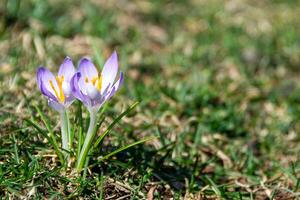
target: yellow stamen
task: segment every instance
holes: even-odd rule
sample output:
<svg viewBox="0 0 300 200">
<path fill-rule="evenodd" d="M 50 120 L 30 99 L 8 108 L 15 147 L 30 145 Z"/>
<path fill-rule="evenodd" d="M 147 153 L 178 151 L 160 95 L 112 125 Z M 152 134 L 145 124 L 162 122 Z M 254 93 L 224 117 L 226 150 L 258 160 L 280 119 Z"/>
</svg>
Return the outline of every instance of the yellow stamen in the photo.
<svg viewBox="0 0 300 200">
<path fill-rule="evenodd" d="M 93 77 L 91 81 L 91 83 L 95 86 L 96 86 L 99 91 L 101 90 L 102 80 L 102 76 L 101 75 L 97 77 Z"/>
<path fill-rule="evenodd" d="M 98 77 L 97 88 L 100 92 L 101 91 L 102 83 L 102 77 L 101 75 Z"/>
<path fill-rule="evenodd" d="M 59 94 L 58 92 L 54 86 L 53 82 L 51 81 L 53 80 L 49 80 L 50 85 L 59 101 L 62 102 L 66 101 L 65 100 L 65 98 L 62 87 L 62 84 L 64 80 L 64 76 L 56 76 L 57 86 L 58 84 Z"/>
<path fill-rule="evenodd" d="M 58 97 L 58 94 L 53 84 L 52 80 L 49 80 L 50 85 L 54 92 L 56 97 Z"/>
<path fill-rule="evenodd" d="M 60 95 L 59 98 L 61 102 L 64 102 L 65 100 L 64 91 L 63 93 L 62 85 L 64 80 L 64 76 L 56 76 L 57 83 L 60 91 Z"/>
<path fill-rule="evenodd" d="M 96 82 L 98 78 L 99 77 L 94 77 L 91 79 L 91 83 L 95 86 Z"/>
</svg>

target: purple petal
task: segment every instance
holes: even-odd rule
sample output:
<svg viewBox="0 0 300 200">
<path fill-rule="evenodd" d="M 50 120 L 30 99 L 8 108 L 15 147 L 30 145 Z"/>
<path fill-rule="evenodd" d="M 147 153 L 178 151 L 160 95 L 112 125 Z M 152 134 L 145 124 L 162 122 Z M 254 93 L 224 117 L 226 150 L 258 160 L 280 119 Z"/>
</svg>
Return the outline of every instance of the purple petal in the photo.
<svg viewBox="0 0 300 200">
<path fill-rule="evenodd" d="M 87 94 L 90 98 L 91 99 L 96 99 L 100 97 L 101 96 L 98 90 L 94 85 L 90 84 L 86 84 Z"/>
<path fill-rule="evenodd" d="M 83 94 L 79 86 L 80 79 L 82 79 L 82 76 L 80 72 L 77 72 L 73 77 L 71 80 L 71 83 L 72 95 L 81 101 L 86 105 L 91 105 L 90 100 L 87 96 Z"/>
<path fill-rule="evenodd" d="M 117 92 L 122 85 L 123 83 L 123 74 L 124 73 L 120 72 L 120 78 L 118 80 L 113 86 L 111 90 L 107 96 L 106 99 L 107 100 L 109 99 L 115 94 L 116 90 Z"/>
<path fill-rule="evenodd" d="M 71 80 L 71 85 L 72 95 L 74 96 L 81 101 L 82 101 L 83 97 L 79 87 L 78 85 L 78 81 L 81 77 L 81 73 L 80 72 L 76 72 L 78 73 L 75 73 Z"/>
<path fill-rule="evenodd" d="M 98 105 L 99 109 L 105 101 L 106 101 L 107 97 L 110 93 L 109 88 L 110 90 L 110 85 L 108 85 L 101 96 L 99 96 L 96 100 L 95 98 L 94 105 Z"/>
<path fill-rule="evenodd" d="M 83 94 L 87 95 L 87 84 L 84 79 L 86 79 L 82 76 L 78 81 L 78 86 L 80 90 Z"/>
<path fill-rule="evenodd" d="M 117 91 L 115 87 L 113 87 L 109 94 L 108 96 L 107 94 L 106 100 L 109 100 L 115 93 Z"/>
<path fill-rule="evenodd" d="M 51 107 L 55 110 L 59 112 L 61 112 L 65 110 L 65 109 L 64 105 L 61 104 L 55 101 L 52 101 L 50 98 L 48 101 L 48 105 Z"/>
<path fill-rule="evenodd" d="M 117 88 L 116 89 L 116 91 L 120 89 L 119 88 L 123 85 L 124 78 L 123 80 L 123 72 L 120 72 L 120 77 L 116 83 L 115 83 L 113 87 Z"/>
<path fill-rule="evenodd" d="M 37 73 L 37 80 L 38 86 L 43 94 L 49 97 L 49 98 L 56 99 L 55 93 L 53 89 L 50 84 L 50 80 L 52 82 L 53 86 L 58 92 L 58 86 L 56 80 L 54 76 L 49 70 L 44 67 L 39 67 Z"/>
<path fill-rule="evenodd" d="M 103 93 L 105 87 L 106 88 L 110 83 L 111 87 L 113 84 L 118 71 L 118 59 L 116 51 L 114 51 L 110 57 L 108 59 L 104 65 L 101 75 L 102 75 L 102 86 L 101 93 Z"/>
<path fill-rule="evenodd" d="M 68 107 L 74 102 L 75 98 L 73 95 L 71 95 L 65 99 L 65 101 L 64 106 L 67 107 Z"/>
<path fill-rule="evenodd" d="M 83 78 L 83 79 L 88 78 L 89 80 L 95 77 L 98 77 L 98 72 L 96 68 L 92 62 L 87 58 L 83 58 L 83 60 L 82 58 L 79 64 L 78 72 L 80 72 Z"/>
<path fill-rule="evenodd" d="M 57 97 L 46 88 L 43 81 L 41 79 L 40 82 L 40 89 L 42 94 L 54 101 L 58 102 Z"/>
<path fill-rule="evenodd" d="M 41 90 L 41 84 L 40 86 L 41 78 L 44 68 L 43 67 L 39 67 L 36 74 L 37 84 L 39 89 Z"/>
<path fill-rule="evenodd" d="M 64 76 L 64 80 L 68 82 L 70 82 L 71 79 L 75 73 L 75 68 L 72 61 L 70 57 L 66 57 L 60 67 L 58 72 L 58 76 Z"/>
</svg>

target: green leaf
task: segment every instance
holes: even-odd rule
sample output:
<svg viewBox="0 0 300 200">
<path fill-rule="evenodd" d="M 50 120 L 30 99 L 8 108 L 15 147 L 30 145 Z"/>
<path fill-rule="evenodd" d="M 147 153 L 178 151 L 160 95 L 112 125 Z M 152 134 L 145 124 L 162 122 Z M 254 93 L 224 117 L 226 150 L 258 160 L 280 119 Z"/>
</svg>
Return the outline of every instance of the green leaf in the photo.
<svg viewBox="0 0 300 200">
<path fill-rule="evenodd" d="M 50 142 L 52 143 L 52 141 L 50 137 L 48 136 L 46 131 L 41 127 L 39 125 L 35 120 L 31 119 L 24 119 L 28 124 L 34 128 L 41 134 Z"/>
<path fill-rule="evenodd" d="M 94 145 L 94 148 L 98 148 L 97 147 L 103 139 L 112 129 L 116 123 L 117 123 L 132 110 L 140 103 L 138 102 L 136 102 L 133 104 L 126 110 L 117 117 L 108 127 L 103 133 L 99 136 Z"/>
<path fill-rule="evenodd" d="M 55 141 L 54 141 L 48 136 L 46 131 L 41 127 L 40 127 L 38 123 L 32 119 L 25 119 L 26 122 L 34 128 L 49 141 L 54 148 L 55 151 L 58 156 L 61 163 L 63 166 L 64 160 L 58 146 L 55 139 Z"/>
<path fill-rule="evenodd" d="M 153 137 L 148 137 L 140 140 L 136 142 L 130 144 L 126 146 L 119 148 L 116 150 L 108 154 L 100 159 L 99 162 L 103 162 L 102 161 L 107 159 L 112 156 L 118 153 L 134 146 L 139 144 L 155 139 L 159 138 L 156 136 L 151 136 Z"/>
<path fill-rule="evenodd" d="M 38 106 L 34 105 L 36 106 L 34 106 L 39 115 L 40 115 L 41 119 L 46 127 L 46 128 L 48 131 L 50 135 L 51 141 L 52 139 L 52 144 L 59 158 L 62 165 L 64 165 L 64 163 L 65 163 L 62 155 L 59 149 L 59 147 L 56 139 L 54 135 L 54 133 L 50 125 L 49 121 L 43 113 Z"/>
<path fill-rule="evenodd" d="M 222 194 L 218 187 L 213 181 L 213 180 L 209 178 L 209 177 L 205 175 L 205 177 L 208 181 L 210 184 L 212 188 L 212 189 L 219 198 L 220 196 L 221 198 Z"/>
</svg>

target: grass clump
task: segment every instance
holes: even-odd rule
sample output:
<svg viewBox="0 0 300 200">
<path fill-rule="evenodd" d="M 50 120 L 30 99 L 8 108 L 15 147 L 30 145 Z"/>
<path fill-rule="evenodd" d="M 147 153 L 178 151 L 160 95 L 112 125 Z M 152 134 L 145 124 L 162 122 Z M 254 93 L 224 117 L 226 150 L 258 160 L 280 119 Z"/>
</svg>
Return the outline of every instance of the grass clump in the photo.
<svg viewBox="0 0 300 200">
<path fill-rule="evenodd" d="M 300 63 L 299 22 L 299 3 L 295 1 L 276 1 L 255 3 L 251 1 L 236 2 L 210 1 L 134 1 L 130 2 L 114 1 L 107 3 L 100 1 L 58 1 L 8 0 L 0 5 L 0 184 L 0 197 L 5 198 L 33 198 L 38 199 L 49 198 L 128 199 L 235 199 L 299 199 L 299 109 L 300 85 L 298 76 Z M 42 112 L 51 117 L 50 123 L 55 136 L 59 135 L 58 120 L 54 112 L 49 109 L 38 93 L 34 75 L 37 67 L 43 62 L 55 72 L 64 56 L 68 55 L 77 60 L 83 56 L 89 55 L 102 67 L 105 60 L 114 49 L 118 50 L 120 67 L 127 77 L 123 88 L 107 107 L 105 119 L 99 133 L 105 130 L 120 112 L 136 101 L 141 102 L 134 111 L 117 123 L 90 160 L 91 165 L 82 178 L 64 171 L 50 143 L 39 134 L 45 130 L 33 105 L 39 105 Z M 98 162 L 101 157 L 125 145 L 153 135 L 160 136 L 157 140 L 150 141 L 114 155 L 110 161 Z M 33 119 L 43 130 L 38 131 L 28 124 L 25 119 Z M 76 113 L 76 108 L 71 108 L 70 113 Z M 85 129 L 87 121 L 83 120 L 82 124 Z"/>
</svg>

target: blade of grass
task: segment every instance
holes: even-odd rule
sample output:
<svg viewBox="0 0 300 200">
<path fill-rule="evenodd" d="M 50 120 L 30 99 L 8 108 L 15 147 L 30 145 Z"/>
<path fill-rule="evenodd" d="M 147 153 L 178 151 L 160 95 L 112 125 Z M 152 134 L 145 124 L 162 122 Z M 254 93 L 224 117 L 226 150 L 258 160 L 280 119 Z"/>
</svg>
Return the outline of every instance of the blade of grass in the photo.
<svg viewBox="0 0 300 200">
<path fill-rule="evenodd" d="M 82 110 L 82 103 L 79 101 L 78 100 L 77 107 L 76 117 L 76 121 L 80 126 L 80 128 L 81 126 L 83 131 L 84 129 L 83 125 Z"/>
<path fill-rule="evenodd" d="M 25 119 L 26 122 L 33 127 L 49 141 L 54 148 L 55 151 L 58 156 L 60 161 L 62 165 L 64 164 L 64 160 L 57 144 L 57 143 L 50 138 L 47 134 L 45 130 L 44 130 L 39 126 L 37 122 L 36 123 L 33 119 L 29 120 L 31 119 Z"/>
<path fill-rule="evenodd" d="M 89 161 L 90 157 L 88 155 L 85 161 L 83 175 L 83 180 L 85 180 L 86 179 L 88 166 Z"/>
<path fill-rule="evenodd" d="M 73 127 L 71 127 L 70 132 L 70 150 L 72 153 L 73 154 L 74 154 L 73 147 L 74 142 L 74 138 L 75 132 Z"/>
<path fill-rule="evenodd" d="M 297 178 L 297 181 L 295 186 L 295 190 L 296 192 L 299 188 L 300 182 L 300 178 Z"/>
<path fill-rule="evenodd" d="M 103 133 L 99 136 L 94 145 L 94 148 L 98 148 L 97 147 L 103 139 L 111 130 L 117 122 L 118 122 L 126 115 L 132 110 L 140 103 L 138 102 L 136 102 L 133 104 L 126 110 L 117 117 L 108 127 Z"/>
<path fill-rule="evenodd" d="M 139 192 L 140 192 L 141 188 L 145 181 L 146 175 L 145 175 L 140 179 L 138 187 L 133 190 L 132 193 L 134 193 L 130 196 L 132 196 L 130 200 L 138 199 L 136 197 Z"/>
<path fill-rule="evenodd" d="M 82 127 L 79 127 L 78 132 L 78 137 L 77 150 L 76 157 L 77 159 L 80 153 L 83 142 Z"/>
<path fill-rule="evenodd" d="M 160 140 L 162 144 L 162 146 L 166 146 L 166 140 L 164 136 L 161 132 L 160 128 L 157 124 L 156 128 L 156 132 L 158 136 L 159 135 Z"/>
<path fill-rule="evenodd" d="M 52 143 L 53 142 L 49 136 L 47 134 L 45 130 L 42 130 L 44 129 L 40 127 L 37 122 L 32 119 L 24 119 L 28 124 L 34 128 L 41 134 L 50 142 Z"/>
<path fill-rule="evenodd" d="M 123 147 L 119 148 L 116 150 L 106 155 L 98 160 L 98 162 L 102 162 L 102 161 L 107 159 L 112 156 L 118 153 L 134 146 L 148 141 L 159 138 L 155 136 L 154 137 L 152 136 L 153 137 L 148 137 L 140 140 L 136 142 L 130 144 Z"/>
<path fill-rule="evenodd" d="M 206 129 L 199 123 L 198 124 L 195 132 L 194 143 L 193 147 L 191 149 L 191 153 L 194 157 L 197 154 L 199 146 L 201 145 L 201 139 L 203 131 L 204 130 Z"/>
<path fill-rule="evenodd" d="M 214 191 L 217 196 L 221 198 L 222 194 L 218 187 L 213 181 L 213 180 L 209 178 L 209 177 L 205 175 L 205 179 L 208 181 L 211 186 L 213 191 Z"/>
<path fill-rule="evenodd" d="M 46 127 L 46 128 L 48 131 L 52 140 L 53 140 L 53 143 L 57 146 L 58 146 L 57 143 L 57 142 L 52 129 L 50 125 L 49 121 L 39 108 L 38 106 L 35 106 L 36 109 L 41 118 L 41 119 Z"/>
<path fill-rule="evenodd" d="M 103 171 L 101 171 L 100 182 L 100 186 L 99 187 L 100 191 L 99 198 L 101 200 L 103 199 L 104 183 L 104 178 Z"/>
<path fill-rule="evenodd" d="M 14 148 L 15 158 L 17 164 L 19 164 L 20 163 L 19 158 L 18 151 L 17 142 L 15 136 L 15 134 L 12 134 L 13 138 L 14 146 L 13 144 Z"/>
<path fill-rule="evenodd" d="M 107 102 L 107 103 L 103 105 L 103 108 L 102 106 L 99 112 L 99 116 L 103 116 L 104 112 L 106 111 L 109 106 L 109 102 Z"/>
<path fill-rule="evenodd" d="M 52 140 L 54 148 L 63 166 L 64 164 L 65 163 L 62 155 L 59 149 L 59 147 L 57 141 L 55 137 L 52 129 L 50 125 L 49 121 L 39 108 L 39 107 L 35 105 L 36 106 L 34 106 L 41 118 L 41 119 L 46 127 L 46 128 L 48 131 L 50 135 L 50 137 Z"/>
</svg>

